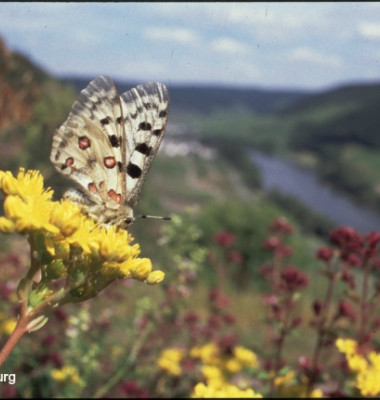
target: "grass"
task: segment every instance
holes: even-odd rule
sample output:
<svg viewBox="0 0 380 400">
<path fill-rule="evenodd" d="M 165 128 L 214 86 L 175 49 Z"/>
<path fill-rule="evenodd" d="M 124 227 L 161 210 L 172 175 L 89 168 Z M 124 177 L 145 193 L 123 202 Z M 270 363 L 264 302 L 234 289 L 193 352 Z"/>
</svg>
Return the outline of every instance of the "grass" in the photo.
<svg viewBox="0 0 380 400">
<path fill-rule="evenodd" d="M 345 146 L 343 153 L 344 161 L 351 166 L 357 170 L 364 182 L 366 182 L 371 185 L 378 194 L 380 191 L 380 150 L 374 149 L 370 149 L 359 146 L 349 145 L 351 146 Z"/>
</svg>

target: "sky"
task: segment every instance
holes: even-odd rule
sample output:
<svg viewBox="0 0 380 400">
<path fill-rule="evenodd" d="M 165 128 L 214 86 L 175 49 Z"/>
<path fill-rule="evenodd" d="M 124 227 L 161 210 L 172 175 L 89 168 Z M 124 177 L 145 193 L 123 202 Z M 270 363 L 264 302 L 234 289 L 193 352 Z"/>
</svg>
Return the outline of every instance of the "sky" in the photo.
<svg viewBox="0 0 380 400">
<path fill-rule="evenodd" d="M 285 3 L 263 2 L 149 3 L 127 2 L 123 3 L 11 2 L 0 4 L 0 34 L 9 48 L 23 53 L 48 72 L 58 76 L 78 75 L 91 78 L 100 75 L 107 75 L 116 80 L 141 81 L 157 80 L 167 84 L 216 84 L 251 88 L 321 90 L 351 83 L 369 83 L 380 80 L 380 2 L 291 2 Z"/>
</svg>

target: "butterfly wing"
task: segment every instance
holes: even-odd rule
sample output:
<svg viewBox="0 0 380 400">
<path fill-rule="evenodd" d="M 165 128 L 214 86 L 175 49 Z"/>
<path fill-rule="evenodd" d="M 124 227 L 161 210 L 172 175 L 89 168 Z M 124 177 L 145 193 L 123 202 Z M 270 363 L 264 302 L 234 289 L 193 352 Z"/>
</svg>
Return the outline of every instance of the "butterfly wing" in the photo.
<svg viewBox="0 0 380 400">
<path fill-rule="evenodd" d="M 123 120 L 120 97 L 111 79 L 107 77 L 101 76 L 94 80 L 82 91 L 75 102 L 67 119 L 57 131 L 54 136 L 50 159 L 59 172 L 71 178 L 78 183 L 89 200 L 97 204 L 106 203 L 116 206 L 121 204 L 125 185 L 121 175 L 122 155 L 121 146 L 123 127 Z"/>
<path fill-rule="evenodd" d="M 162 141 L 168 117 L 169 95 L 166 86 L 160 83 L 149 83 L 141 85 L 122 94 L 121 99 L 122 112 L 124 117 L 124 127 L 125 133 L 123 153 L 124 157 L 123 164 L 123 174 L 127 193 L 126 204 L 131 207 L 135 206 L 139 198 L 142 187 L 154 157 Z"/>
</svg>

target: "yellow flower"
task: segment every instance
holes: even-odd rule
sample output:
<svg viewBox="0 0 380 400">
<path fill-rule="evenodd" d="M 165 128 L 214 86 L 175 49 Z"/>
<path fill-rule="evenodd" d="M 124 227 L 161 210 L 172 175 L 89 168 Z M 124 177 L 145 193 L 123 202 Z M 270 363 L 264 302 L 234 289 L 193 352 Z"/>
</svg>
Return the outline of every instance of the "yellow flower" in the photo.
<svg viewBox="0 0 380 400">
<path fill-rule="evenodd" d="M 367 360 L 365 358 L 358 354 L 353 354 L 355 355 L 346 355 L 346 357 L 348 364 L 349 368 L 353 371 L 357 372 L 361 372 L 366 370 L 368 366 Z"/>
<path fill-rule="evenodd" d="M 242 370 L 243 366 L 236 358 L 230 358 L 224 362 L 224 367 L 228 372 L 233 374 L 238 372 Z"/>
<path fill-rule="evenodd" d="M 147 276 L 146 283 L 150 285 L 154 285 L 159 283 L 164 280 L 165 274 L 165 273 L 159 270 L 157 270 L 152 272 Z"/>
<path fill-rule="evenodd" d="M 380 371 L 380 354 L 373 351 L 371 351 L 368 356 L 368 358 L 370 362 L 373 367 L 374 368 Z"/>
<path fill-rule="evenodd" d="M 52 208 L 52 203 L 38 198 L 29 197 L 26 201 L 20 197 L 12 195 L 8 195 L 4 201 L 4 210 L 7 218 L 13 222 L 17 232 L 24 233 L 29 230 L 44 230 L 48 232 L 55 233 L 59 231 L 55 226 L 49 223 L 49 214 Z"/>
<path fill-rule="evenodd" d="M 14 318 L 8 318 L 0 322 L 0 333 L 8 336 L 11 335 L 15 328 L 17 324 L 17 320 Z"/>
<path fill-rule="evenodd" d="M 182 369 L 180 363 L 184 357 L 185 354 L 183 349 L 177 349 L 173 348 L 171 349 L 166 349 L 162 351 L 160 356 L 157 362 L 158 367 L 165 371 L 169 374 L 174 376 L 178 376 L 182 374 Z"/>
<path fill-rule="evenodd" d="M 277 386 L 281 386 L 285 385 L 290 382 L 295 378 L 295 372 L 293 371 L 288 371 L 285 375 L 276 377 L 274 380 L 274 385 Z"/>
<path fill-rule="evenodd" d="M 253 352 L 251 350 L 247 349 L 242 346 L 236 346 L 233 351 L 236 358 L 242 365 L 251 367 L 256 368 L 258 367 L 258 362 L 257 355 Z"/>
<path fill-rule="evenodd" d="M 59 382 L 67 382 L 69 383 L 81 385 L 82 381 L 80 377 L 76 368 L 72 366 L 65 366 L 60 369 L 55 369 L 51 370 L 50 374 L 53 379 Z"/>
<path fill-rule="evenodd" d="M 139 280 L 145 280 L 149 275 L 152 271 L 152 264 L 150 259 L 146 258 L 139 258 L 141 259 L 136 259 L 133 264 L 132 270 L 131 272 L 133 277 Z"/>
<path fill-rule="evenodd" d="M 225 378 L 223 373 L 219 367 L 210 365 L 205 365 L 201 367 L 202 374 L 206 381 L 220 382 L 224 382 Z"/>
<path fill-rule="evenodd" d="M 218 346 L 214 343 L 210 343 L 200 347 L 194 347 L 190 352 L 191 357 L 196 358 L 200 358 L 203 363 L 212 365 L 215 364 L 220 364 L 220 351 Z"/>
<path fill-rule="evenodd" d="M 313 389 L 311 393 L 310 392 L 310 397 L 313 398 L 323 398 L 324 396 L 324 395 L 321 389 Z"/>
<path fill-rule="evenodd" d="M 257 393 L 251 388 L 245 389 L 243 390 L 234 385 L 229 384 L 225 384 L 218 386 L 211 385 L 202 383 L 198 383 L 194 388 L 194 390 L 191 396 L 193 398 L 262 398 L 262 395 Z"/>
<path fill-rule="evenodd" d="M 62 242 L 66 243 L 75 247 L 81 248 L 85 254 L 90 254 L 93 252 L 98 252 L 99 248 L 99 237 L 102 234 L 101 229 L 103 228 L 98 228 L 93 220 L 87 217 L 82 215 L 81 218 L 81 222 L 79 228 L 70 236 L 65 238 Z"/>
<path fill-rule="evenodd" d="M 50 214 L 50 222 L 57 227 L 62 235 L 66 237 L 71 235 L 80 227 L 81 223 L 81 211 L 79 207 L 75 204 L 67 200 L 63 200 L 57 204 L 57 206 L 53 208 Z"/>
<path fill-rule="evenodd" d="M 361 395 L 366 396 L 377 396 L 380 392 L 380 354 L 372 351 L 368 355 L 368 360 L 364 355 L 357 353 L 357 344 L 354 340 L 346 339 L 337 339 L 336 345 L 341 352 L 345 353 L 348 365 L 351 371 L 356 372 L 356 386 L 360 391 Z"/>
<path fill-rule="evenodd" d="M 163 271 L 152 271 L 152 262 L 146 258 L 139 258 L 140 248 L 138 244 L 132 244 L 133 238 L 127 231 L 113 226 L 106 228 L 83 213 L 78 205 L 68 200 L 52 201 L 53 190 L 44 188 L 42 175 L 37 171 L 25 171 L 22 167 L 15 178 L 10 172 L 0 171 L 0 188 L 5 195 L 4 206 L 4 216 L 0 217 L 0 231 L 7 233 L 15 232 L 27 234 L 31 248 L 33 276 L 39 271 L 43 277 L 39 285 L 34 285 L 29 293 L 30 286 L 26 280 L 19 288 L 18 295 L 27 302 L 45 293 L 44 301 L 54 296 L 54 306 L 67 302 L 79 302 L 93 297 L 116 279 L 131 278 L 153 284 L 159 283 L 164 277 Z M 65 277 L 67 282 L 63 282 L 57 295 L 53 280 Z"/>
<path fill-rule="evenodd" d="M 354 340 L 350 339 L 346 339 L 338 338 L 336 341 L 336 345 L 339 351 L 347 355 L 351 355 L 356 353 L 357 347 L 357 342 Z"/>
<path fill-rule="evenodd" d="M 26 172 L 24 168 L 20 168 L 16 178 L 15 179 L 10 171 L 0 171 L 0 187 L 4 194 L 5 195 L 17 195 L 26 202 L 30 197 L 37 198 L 47 201 L 52 199 L 53 191 L 49 188 L 44 190 L 43 178 L 39 171 L 34 170 L 30 170 Z"/>
<path fill-rule="evenodd" d="M 4 217 L 0 217 L 0 231 L 4 233 L 12 233 L 15 231 L 15 227 L 14 223 L 10 220 Z"/>
<path fill-rule="evenodd" d="M 132 256 L 132 249 L 128 245 L 132 240 L 131 235 L 125 230 L 120 229 L 115 226 L 111 226 L 110 228 L 106 229 L 99 230 L 99 235 L 97 236 L 97 240 L 99 244 L 99 252 L 100 256 L 109 261 L 114 261 L 120 263 L 124 261 L 128 258 Z"/>
<path fill-rule="evenodd" d="M 380 370 L 373 368 L 368 368 L 367 370 L 362 372 L 358 374 L 357 379 L 357 386 L 363 396 L 377 396 L 380 392 Z"/>
</svg>

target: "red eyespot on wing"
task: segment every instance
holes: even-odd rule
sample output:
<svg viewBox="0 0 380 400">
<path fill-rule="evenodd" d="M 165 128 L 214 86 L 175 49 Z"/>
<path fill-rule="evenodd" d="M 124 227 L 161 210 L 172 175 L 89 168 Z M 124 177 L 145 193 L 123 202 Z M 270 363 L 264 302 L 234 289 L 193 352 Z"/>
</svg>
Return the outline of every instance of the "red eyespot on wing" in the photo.
<svg viewBox="0 0 380 400">
<path fill-rule="evenodd" d="M 108 196 L 114 200 L 117 204 L 121 204 L 121 194 L 118 194 L 112 189 L 108 191 Z"/>
<path fill-rule="evenodd" d="M 94 182 L 92 182 L 88 184 L 88 190 L 93 193 L 96 193 L 97 192 L 97 188 Z"/>
<path fill-rule="evenodd" d="M 91 143 L 88 137 L 84 136 L 80 136 L 78 140 L 79 148 L 83 150 L 84 150 L 90 147 L 91 145 Z"/>
<path fill-rule="evenodd" d="M 65 164 L 66 166 L 70 166 L 74 164 L 74 158 L 72 157 L 70 157 L 66 159 Z"/>
<path fill-rule="evenodd" d="M 107 168 L 111 169 L 111 168 L 115 167 L 116 163 L 116 161 L 115 157 L 105 157 L 104 160 L 104 164 Z"/>
</svg>

